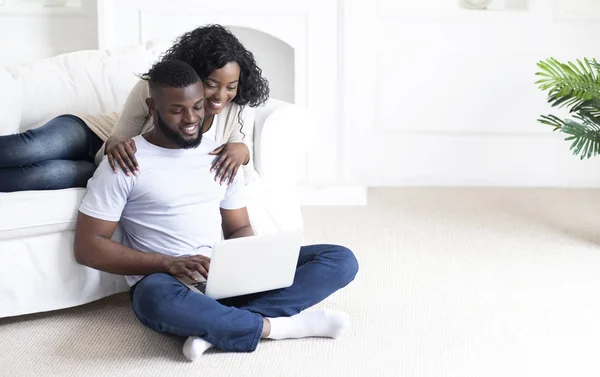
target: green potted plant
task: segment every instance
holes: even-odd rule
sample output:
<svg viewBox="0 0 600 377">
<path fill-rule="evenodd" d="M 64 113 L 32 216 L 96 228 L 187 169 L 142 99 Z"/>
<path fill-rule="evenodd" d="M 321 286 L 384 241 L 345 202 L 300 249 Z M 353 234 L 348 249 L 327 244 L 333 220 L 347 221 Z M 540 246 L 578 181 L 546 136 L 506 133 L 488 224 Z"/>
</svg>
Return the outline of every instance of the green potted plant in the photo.
<svg viewBox="0 0 600 377">
<path fill-rule="evenodd" d="M 547 100 L 552 107 L 567 108 L 573 119 L 562 119 L 554 115 L 543 115 L 537 120 L 544 124 L 554 127 L 554 131 L 559 131 L 568 135 L 565 140 L 572 142 L 570 147 L 574 155 L 579 155 L 581 159 L 587 158 L 600 154 L 600 64 L 594 59 L 585 59 L 581 61 L 562 63 L 553 58 L 549 58 L 545 61 L 540 61 L 537 65 L 541 70 L 535 74 L 541 77 L 536 83 L 542 91 L 549 91 Z"/>
</svg>

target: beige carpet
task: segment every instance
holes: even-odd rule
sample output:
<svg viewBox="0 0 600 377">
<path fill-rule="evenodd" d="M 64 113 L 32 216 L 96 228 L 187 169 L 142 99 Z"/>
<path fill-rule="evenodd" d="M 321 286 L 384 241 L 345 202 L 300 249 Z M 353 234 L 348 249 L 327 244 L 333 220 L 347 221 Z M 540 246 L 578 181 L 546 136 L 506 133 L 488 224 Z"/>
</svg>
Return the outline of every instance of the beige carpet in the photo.
<svg viewBox="0 0 600 377">
<path fill-rule="evenodd" d="M 0 376 L 15 376 L 379 376 L 486 376 L 600 376 L 600 190 L 444 189 L 372 189 L 369 207 L 324 208 L 310 207 L 304 209 L 308 241 L 343 243 L 356 251 L 362 268 L 353 284 L 320 305 L 349 311 L 353 321 L 350 332 L 336 341 L 323 339 L 264 341 L 252 355 L 210 351 L 197 363 L 186 362 L 181 353 L 182 340 L 152 332 L 138 323 L 130 310 L 127 295 L 119 295 L 79 308 L 0 320 Z"/>
</svg>

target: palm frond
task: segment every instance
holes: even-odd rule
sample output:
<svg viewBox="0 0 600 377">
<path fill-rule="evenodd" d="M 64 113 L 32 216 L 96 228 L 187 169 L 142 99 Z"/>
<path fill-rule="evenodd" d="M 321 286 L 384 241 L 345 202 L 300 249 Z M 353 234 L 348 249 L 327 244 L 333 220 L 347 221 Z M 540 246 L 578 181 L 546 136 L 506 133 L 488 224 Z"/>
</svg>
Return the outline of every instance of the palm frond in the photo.
<svg viewBox="0 0 600 377">
<path fill-rule="evenodd" d="M 540 123 L 548 125 L 553 127 L 554 131 L 562 129 L 565 125 L 564 121 L 561 119 L 553 115 L 549 114 L 550 115 L 542 115 L 538 120 Z"/>
<path fill-rule="evenodd" d="M 548 101 L 552 106 L 564 107 L 562 106 L 574 107 L 579 106 L 584 102 L 600 97 L 600 65 L 594 60 L 585 59 L 574 62 L 561 63 L 554 58 L 550 58 L 545 61 L 540 61 L 537 65 L 541 71 L 535 74 L 541 77 L 536 83 L 542 91 L 549 90 Z"/>
<path fill-rule="evenodd" d="M 590 118 L 595 118 L 600 120 L 600 99 L 594 97 L 594 99 L 582 102 L 576 106 L 575 106 L 569 111 L 572 113 L 579 113 Z"/>
<path fill-rule="evenodd" d="M 570 149 L 575 155 L 579 155 L 581 160 L 600 154 L 600 125 L 593 123 L 580 123 L 570 120 L 564 120 L 562 128 L 561 126 L 560 131 L 568 135 L 565 139 L 567 141 L 572 141 Z"/>
<path fill-rule="evenodd" d="M 541 78 L 536 83 L 541 90 L 548 91 L 547 101 L 553 107 L 567 107 L 570 113 L 577 121 L 569 119 L 564 120 L 553 115 L 542 115 L 538 120 L 539 122 L 553 127 L 554 131 L 559 131 L 567 135 L 565 140 L 571 142 L 570 150 L 582 159 L 591 157 L 600 154 L 600 64 L 594 59 L 578 60 L 574 62 L 560 63 L 554 57 L 537 63 L 541 71 L 535 74 Z"/>
</svg>

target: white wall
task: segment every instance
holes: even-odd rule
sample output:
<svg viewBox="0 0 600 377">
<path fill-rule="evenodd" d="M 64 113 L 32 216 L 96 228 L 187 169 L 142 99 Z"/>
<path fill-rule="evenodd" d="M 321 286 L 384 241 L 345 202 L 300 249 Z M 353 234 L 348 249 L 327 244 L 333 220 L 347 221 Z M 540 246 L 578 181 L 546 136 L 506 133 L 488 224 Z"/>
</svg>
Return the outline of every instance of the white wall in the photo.
<svg viewBox="0 0 600 377">
<path fill-rule="evenodd" d="M 595 0 L 495 0 L 491 9 L 483 11 L 461 10 L 458 1 L 434 0 L 420 2 L 406 0 L 344 1 L 344 87 L 345 169 L 347 178 L 371 186 L 600 186 L 600 158 L 582 162 L 568 151 L 569 144 L 549 128 L 536 122 L 538 116 L 551 111 L 545 101 L 546 95 L 534 85 L 537 61 L 551 57 L 562 60 L 598 56 L 597 37 L 600 33 L 600 12 Z"/>
<path fill-rule="evenodd" d="M 82 9 L 68 9 L 28 6 L 26 1 L 24 6 L 8 4 L 0 6 L 0 65 L 10 64 L 48 57 L 67 52 L 85 49 L 97 49 L 97 17 L 95 0 L 81 0 Z M 12 0 L 13 4 L 19 3 Z"/>
</svg>

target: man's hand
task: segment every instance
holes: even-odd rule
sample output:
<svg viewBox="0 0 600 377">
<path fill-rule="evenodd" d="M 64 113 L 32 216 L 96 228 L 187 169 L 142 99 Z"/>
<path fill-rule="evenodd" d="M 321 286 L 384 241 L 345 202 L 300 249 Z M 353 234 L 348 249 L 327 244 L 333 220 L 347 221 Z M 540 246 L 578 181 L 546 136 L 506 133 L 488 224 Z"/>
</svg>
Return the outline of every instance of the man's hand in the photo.
<svg viewBox="0 0 600 377">
<path fill-rule="evenodd" d="M 200 273 L 204 278 L 207 278 L 210 265 L 210 258 L 200 255 L 193 255 L 195 256 L 174 257 L 170 257 L 170 259 L 165 266 L 165 271 L 172 275 L 181 277 L 186 276 L 193 281 L 198 281 L 197 276 L 193 273 L 196 271 Z"/>
<path fill-rule="evenodd" d="M 243 143 L 228 143 L 222 145 L 210 153 L 212 155 L 220 155 L 212 164 L 211 172 L 215 172 L 215 181 L 219 181 L 220 185 L 224 182 L 230 184 L 236 175 L 240 165 L 248 164 L 250 154 L 247 146 Z"/>
<path fill-rule="evenodd" d="M 128 177 L 132 174 L 130 173 L 137 174 L 139 170 L 139 165 L 134 154 L 137 151 L 135 141 L 128 137 L 124 136 L 112 136 L 106 141 L 105 152 L 108 157 L 109 164 L 115 173 L 117 172 L 115 160 Z"/>
</svg>

